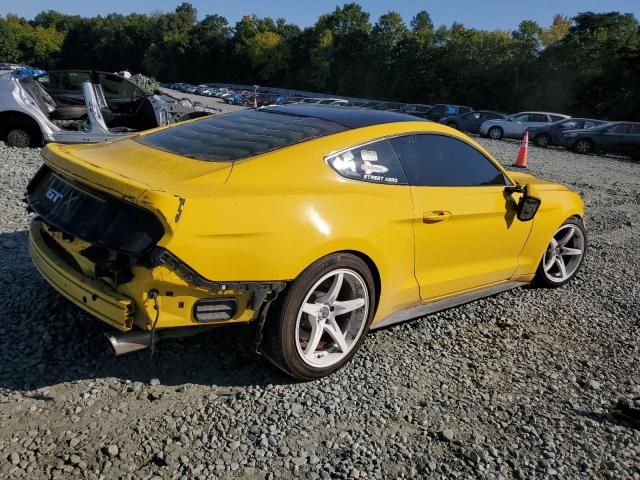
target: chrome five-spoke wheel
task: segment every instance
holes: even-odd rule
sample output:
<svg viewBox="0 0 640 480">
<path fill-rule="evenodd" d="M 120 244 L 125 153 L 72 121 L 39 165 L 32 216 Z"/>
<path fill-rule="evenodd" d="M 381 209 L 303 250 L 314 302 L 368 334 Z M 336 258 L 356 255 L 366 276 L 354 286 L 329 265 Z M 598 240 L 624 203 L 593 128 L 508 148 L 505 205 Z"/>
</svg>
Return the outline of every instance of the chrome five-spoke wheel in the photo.
<svg viewBox="0 0 640 480">
<path fill-rule="evenodd" d="M 565 283 L 573 277 L 577 272 L 582 263 L 586 246 L 586 240 L 583 228 L 578 222 L 572 221 L 568 221 L 559 228 L 553 236 L 546 250 L 540 266 L 543 279 L 548 285 L 557 286 Z"/>
<path fill-rule="evenodd" d="M 296 326 L 296 346 L 303 361 L 313 367 L 330 367 L 341 361 L 357 343 L 367 323 L 369 304 L 368 291 L 364 280 L 357 272 L 347 269 L 336 269 L 326 274 L 315 283 L 308 293 L 299 311 Z"/>
</svg>

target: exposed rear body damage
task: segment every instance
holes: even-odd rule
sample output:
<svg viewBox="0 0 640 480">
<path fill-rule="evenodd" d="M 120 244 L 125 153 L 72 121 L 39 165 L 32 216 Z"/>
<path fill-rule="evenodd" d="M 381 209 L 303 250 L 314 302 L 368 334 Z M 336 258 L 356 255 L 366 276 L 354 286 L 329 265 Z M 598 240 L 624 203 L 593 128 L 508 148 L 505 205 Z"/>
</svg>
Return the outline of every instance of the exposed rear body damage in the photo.
<svg viewBox="0 0 640 480">
<path fill-rule="evenodd" d="M 27 202 L 36 215 L 31 232 L 32 257 L 45 278 L 68 299 L 127 335 L 110 335 L 116 353 L 150 347 L 160 338 L 197 332 L 213 326 L 252 323 L 257 326 L 257 341 L 279 367 L 299 378 L 314 378 L 333 372 L 352 357 L 367 331 L 531 282 L 544 255 L 554 282 L 560 278 L 554 263 L 578 250 L 567 235 L 548 243 L 567 219 L 574 219 L 563 231 L 582 235 L 583 206 L 577 194 L 560 185 L 505 171 L 482 147 L 454 129 L 399 114 L 301 106 L 253 110 L 203 119 L 103 145 L 49 146 L 43 151 L 45 165 L 28 187 Z M 431 170 L 409 157 L 418 144 L 444 145 L 423 150 L 435 154 Z M 421 184 L 424 171 L 441 170 L 435 181 L 454 183 L 446 187 Z M 459 158 L 466 166 L 447 170 L 447 160 Z M 571 276 L 580 266 L 573 261 Z"/>
</svg>

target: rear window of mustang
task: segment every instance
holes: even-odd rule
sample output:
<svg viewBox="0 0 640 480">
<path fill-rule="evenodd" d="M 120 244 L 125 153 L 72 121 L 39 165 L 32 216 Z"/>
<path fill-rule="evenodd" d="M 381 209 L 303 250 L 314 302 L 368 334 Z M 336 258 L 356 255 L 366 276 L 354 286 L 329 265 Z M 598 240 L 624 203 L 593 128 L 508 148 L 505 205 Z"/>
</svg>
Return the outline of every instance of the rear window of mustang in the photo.
<svg viewBox="0 0 640 480">
<path fill-rule="evenodd" d="M 231 162 L 251 157 L 298 143 L 344 131 L 346 127 L 333 122 L 317 118 L 263 110 L 248 109 L 238 112 L 210 117 L 138 137 L 137 141 L 148 146 L 172 153 L 199 160 L 217 162 Z"/>
</svg>

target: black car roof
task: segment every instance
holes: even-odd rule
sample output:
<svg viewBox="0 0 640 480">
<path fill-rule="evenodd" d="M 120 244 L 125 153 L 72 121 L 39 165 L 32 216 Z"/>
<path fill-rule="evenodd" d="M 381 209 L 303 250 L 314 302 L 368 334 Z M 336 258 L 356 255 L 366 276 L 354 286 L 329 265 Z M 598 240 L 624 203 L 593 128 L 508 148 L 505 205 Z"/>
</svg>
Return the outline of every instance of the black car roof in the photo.
<svg viewBox="0 0 640 480">
<path fill-rule="evenodd" d="M 363 108 L 353 109 L 326 105 L 308 104 L 293 104 L 288 105 L 269 107 L 263 109 L 277 113 L 286 114 L 298 116 L 311 117 L 339 124 L 347 128 L 352 129 L 387 123 L 426 121 L 411 115 L 394 112 L 385 111 Z"/>
</svg>

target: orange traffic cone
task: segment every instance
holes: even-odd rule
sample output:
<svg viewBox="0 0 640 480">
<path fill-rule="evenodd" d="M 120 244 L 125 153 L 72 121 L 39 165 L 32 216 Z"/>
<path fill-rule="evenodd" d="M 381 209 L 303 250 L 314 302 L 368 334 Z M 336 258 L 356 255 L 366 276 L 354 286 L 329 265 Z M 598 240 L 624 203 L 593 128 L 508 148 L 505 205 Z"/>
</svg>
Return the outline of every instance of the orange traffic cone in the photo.
<svg viewBox="0 0 640 480">
<path fill-rule="evenodd" d="M 528 150 L 529 136 L 528 131 L 525 131 L 523 138 L 515 163 L 511 166 L 519 168 L 527 168 L 528 158 Z"/>
</svg>

